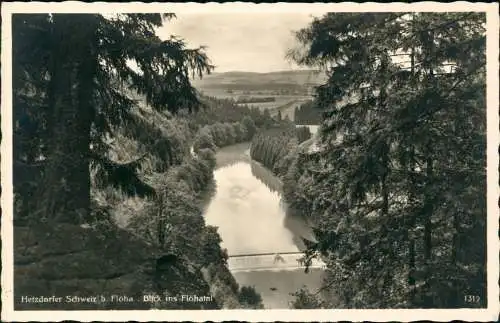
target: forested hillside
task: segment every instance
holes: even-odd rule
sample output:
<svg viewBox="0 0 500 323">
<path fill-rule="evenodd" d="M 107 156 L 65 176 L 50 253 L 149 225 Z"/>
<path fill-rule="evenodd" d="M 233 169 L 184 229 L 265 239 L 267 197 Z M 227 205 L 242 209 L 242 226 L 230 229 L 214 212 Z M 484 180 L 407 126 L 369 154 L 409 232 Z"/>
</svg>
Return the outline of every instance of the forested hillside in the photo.
<svg viewBox="0 0 500 323">
<path fill-rule="evenodd" d="M 214 295 L 214 301 L 207 303 L 172 302 L 147 304 L 136 299 L 128 305 L 108 303 L 95 306 L 107 308 L 125 307 L 188 308 L 261 308 L 260 299 L 251 288 L 239 288 L 226 266 L 227 255 L 220 247 L 220 238 L 215 227 L 205 225 L 201 203 L 210 193 L 215 162 L 214 148 L 250 139 L 256 128 L 253 118 L 237 112 L 230 120 L 218 114 L 224 103 L 212 100 L 207 108 L 189 82 L 189 73 L 206 74 L 213 68 L 202 49 L 188 49 L 180 39 L 160 40 L 154 30 L 174 16 L 169 14 L 123 14 L 112 18 L 99 15 L 21 14 L 13 16 L 14 180 L 15 208 L 15 268 L 16 298 L 46 288 L 56 295 L 64 295 L 70 290 L 73 295 L 124 293 L 137 298 L 148 292 L 168 296 L 183 294 Z M 25 308 L 46 308 L 52 304 L 23 304 Z M 64 304 L 72 308 L 92 308 L 91 304 Z M 262 115 L 254 112 L 256 122 L 261 122 Z M 129 60 L 136 62 L 137 68 L 130 67 Z M 195 143 L 195 154 L 189 151 Z M 58 261 L 67 265 L 54 266 Z"/>
<path fill-rule="evenodd" d="M 260 131 L 253 137 L 250 153 L 251 157 L 273 172 L 276 176 L 283 176 L 289 168 L 292 161 L 295 157 L 299 148 L 299 145 L 311 138 L 311 133 L 308 127 L 296 127 L 292 124 L 285 124 L 280 128 Z"/>
<path fill-rule="evenodd" d="M 240 122 L 246 117 L 252 119 L 256 127 L 263 128 L 268 128 L 276 124 L 276 120 L 271 117 L 269 111 L 266 110 L 262 111 L 257 107 L 245 105 L 239 105 L 237 106 L 235 101 L 231 99 L 222 99 L 204 96 L 200 98 L 205 109 L 200 110 L 189 118 L 190 126 L 194 132 L 202 126 L 218 123 L 229 123 Z"/>
<path fill-rule="evenodd" d="M 328 276 L 324 283 L 321 299 L 306 290 L 300 291 L 294 306 L 298 308 L 439 308 L 484 307 L 486 303 L 485 256 L 486 190 L 485 15 L 478 13 L 329 13 L 296 33 L 300 49 L 289 53 L 299 64 L 323 68 L 329 80 L 317 89 L 314 104 L 324 111 L 317 152 L 295 149 L 281 153 L 283 145 L 272 145 L 268 139 L 263 144 L 275 155 L 286 156 L 287 170 L 279 172 L 284 180 L 285 197 L 313 222 L 319 242 L 309 246 L 308 255 L 322 258 L 328 265 Z M 475 302 L 468 302 L 463 295 L 474 295 Z"/>
</svg>

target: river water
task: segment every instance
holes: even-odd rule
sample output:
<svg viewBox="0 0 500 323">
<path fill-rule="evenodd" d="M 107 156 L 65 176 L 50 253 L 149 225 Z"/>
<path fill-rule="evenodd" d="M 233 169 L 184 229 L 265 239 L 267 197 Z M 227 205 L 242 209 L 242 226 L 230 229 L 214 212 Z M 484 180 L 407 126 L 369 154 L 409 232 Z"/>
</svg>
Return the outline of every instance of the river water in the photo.
<svg viewBox="0 0 500 323">
<path fill-rule="evenodd" d="M 214 173 L 216 185 L 216 192 L 206 209 L 205 213 L 206 223 L 218 227 L 218 231 L 223 241 L 220 247 L 227 248 L 229 255 L 268 253 L 297 252 L 304 249 L 303 239 L 315 241 L 311 230 L 302 218 L 290 214 L 281 199 L 281 182 L 269 171 L 257 163 L 251 160 L 249 156 L 249 143 L 244 143 L 223 148 L 217 152 L 217 167 Z M 253 286 L 261 294 L 265 308 L 289 308 L 289 302 L 295 298 L 291 294 L 304 286 L 313 292 L 321 286 L 322 270 L 313 268 L 306 274 L 303 269 L 278 269 L 259 271 L 233 271 L 233 276 L 241 286 Z"/>
</svg>

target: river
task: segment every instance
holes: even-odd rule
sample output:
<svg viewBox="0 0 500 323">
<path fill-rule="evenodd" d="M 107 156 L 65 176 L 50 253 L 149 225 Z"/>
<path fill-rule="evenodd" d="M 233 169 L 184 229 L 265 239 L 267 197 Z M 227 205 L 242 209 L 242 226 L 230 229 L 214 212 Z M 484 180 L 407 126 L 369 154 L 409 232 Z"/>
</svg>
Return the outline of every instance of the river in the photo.
<svg viewBox="0 0 500 323">
<path fill-rule="evenodd" d="M 249 142 L 220 149 L 217 154 L 217 167 L 214 173 L 216 185 L 216 191 L 205 211 L 206 224 L 216 226 L 222 239 L 221 247 L 227 248 L 229 255 L 288 252 L 297 252 L 304 249 L 303 239 L 315 241 L 311 230 L 302 218 L 290 214 L 281 199 L 281 182 L 269 171 L 257 163 L 251 160 L 249 154 Z M 305 286 L 312 291 L 316 290 L 321 287 L 322 270 L 313 268 L 306 274 L 303 269 L 289 269 L 276 268 L 262 271 L 233 271 L 233 276 L 241 286 L 253 286 L 261 294 L 265 308 L 289 308 L 289 302 L 295 298 L 290 294 Z M 267 256 L 272 262 L 273 256 Z"/>
</svg>

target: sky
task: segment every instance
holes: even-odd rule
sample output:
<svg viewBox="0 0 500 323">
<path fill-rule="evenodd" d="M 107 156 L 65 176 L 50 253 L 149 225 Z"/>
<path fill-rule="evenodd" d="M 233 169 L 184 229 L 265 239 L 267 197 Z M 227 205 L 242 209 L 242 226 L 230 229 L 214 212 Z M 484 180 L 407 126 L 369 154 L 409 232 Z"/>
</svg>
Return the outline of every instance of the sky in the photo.
<svg viewBox="0 0 500 323">
<path fill-rule="evenodd" d="M 265 72 L 300 69 L 301 68 L 285 59 L 285 55 L 288 49 L 296 44 L 293 32 L 307 26 L 313 19 L 312 14 L 301 12 L 293 13 L 188 13 L 177 14 L 177 18 L 165 23 L 157 32 L 160 38 L 165 39 L 173 35 L 179 36 L 185 40 L 189 47 L 207 46 L 206 52 L 213 63 L 216 67 L 215 72 L 239 71 L 260 72 Z"/>
</svg>

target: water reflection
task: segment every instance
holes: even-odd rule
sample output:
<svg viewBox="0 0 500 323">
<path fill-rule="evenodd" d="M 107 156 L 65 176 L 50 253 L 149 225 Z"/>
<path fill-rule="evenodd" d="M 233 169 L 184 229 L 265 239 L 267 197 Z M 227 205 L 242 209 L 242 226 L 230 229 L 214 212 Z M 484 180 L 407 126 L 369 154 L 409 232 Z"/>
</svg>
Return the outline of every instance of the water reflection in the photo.
<svg viewBox="0 0 500 323">
<path fill-rule="evenodd" d="M 260 164 L 252 160 L 250 163 L 252 175 L 259 179 L 271 192 L 275 192 L 282 193 L 282 183 L 280 179 L 275 176 L 272 172 Z"/>
<path fill-rule="evenodd" d="M 205 212 L 206 224 L 217 226 L 222 239 L 222 247 L 227 248 L 229 255 L 242 254 L 291 252 L 296 252 L 305 249 L 303 238 L 315 241 L 311 230 L 300 216 L 294 215 L 281 198 L 281 181 L 268 170 L 259 164 L 252 161 L 249 156 L 249 143 L 222 148 L 217 154 L 217 168 L 214 172 L 216 191 Z M 321 270 L 312 270 L 308 275 L 301 270 L 282 271 L 240 272 L 233 274 L 239 284 L 254 286 L 262 296 L 266 308 L 287 308 L 289 301 L 294 298 L 289 294 L 305 285 L 312 289 L 319 288 L 321 281 Z"/>
<path fill-rule="evenodd" d="M 241 162 L 250 162 L 251 158 L 249 153 L 250 147 L 250 143 L 248 142 L 238 144 L 229 146 L 228 146 L 218 150 L 216 156 L 216 168 L 222 168 L 228 166 L 234 165 Z"/>
<path fill-rule="evenodd" d="M 307 221 L 296 211 L 288 206 L 286 202 L 280 196 L 279 200 L 279 204 L 285 215 L 283 223 L 284 227 L 288 229 L 293 235 L 293 240 L 300 250 L 304 250 L 305 246 L 303 240 L 304 239 L 316 242 L 312 229 L 307 225 Z M 255 161 L 251 161 L 251 167 L 252 175 L 258 179 L 272 192 L 282 193 L 282 183 L 280 179 L 275 176 L 272 172 Z"/>
<path fill-rule="evenodd" d="M 216 184 L 216 193 L 206 210 L 205 217 L 208 224 L 218 226 L 220 234 L 223 240 L 222 246 L 228 249 L 229 254 L 236 254 L 299 251 L 293 240 L 293 234 L 283 226 L 285 212 L 279 203 L 280 197 L 278 192 L 271 192 L 262 182 L 252 175 L 250 162 L 239 162 L 235 164 L 217 169 L 214 173 Z"/>
<path fill-rule="evenodd" d="M 248 154 L 249 144 L 245 143 L 224 148 L 217 152 L 217 168 L 214 173 L 216 191 L 204 213 L 208 224 L 219 227 L 219 233 L 223 240 L 222 246 L 228 249 L 229 254 L 237 254 L 270 252 L 274 253 L 304 250 L 303 239 L 315 241 L 313 233 L 302 217 L 294 213 L 281 198 L 282 182 L 267 169 L 258 163 L 251 160 Z"/>
</svg>

